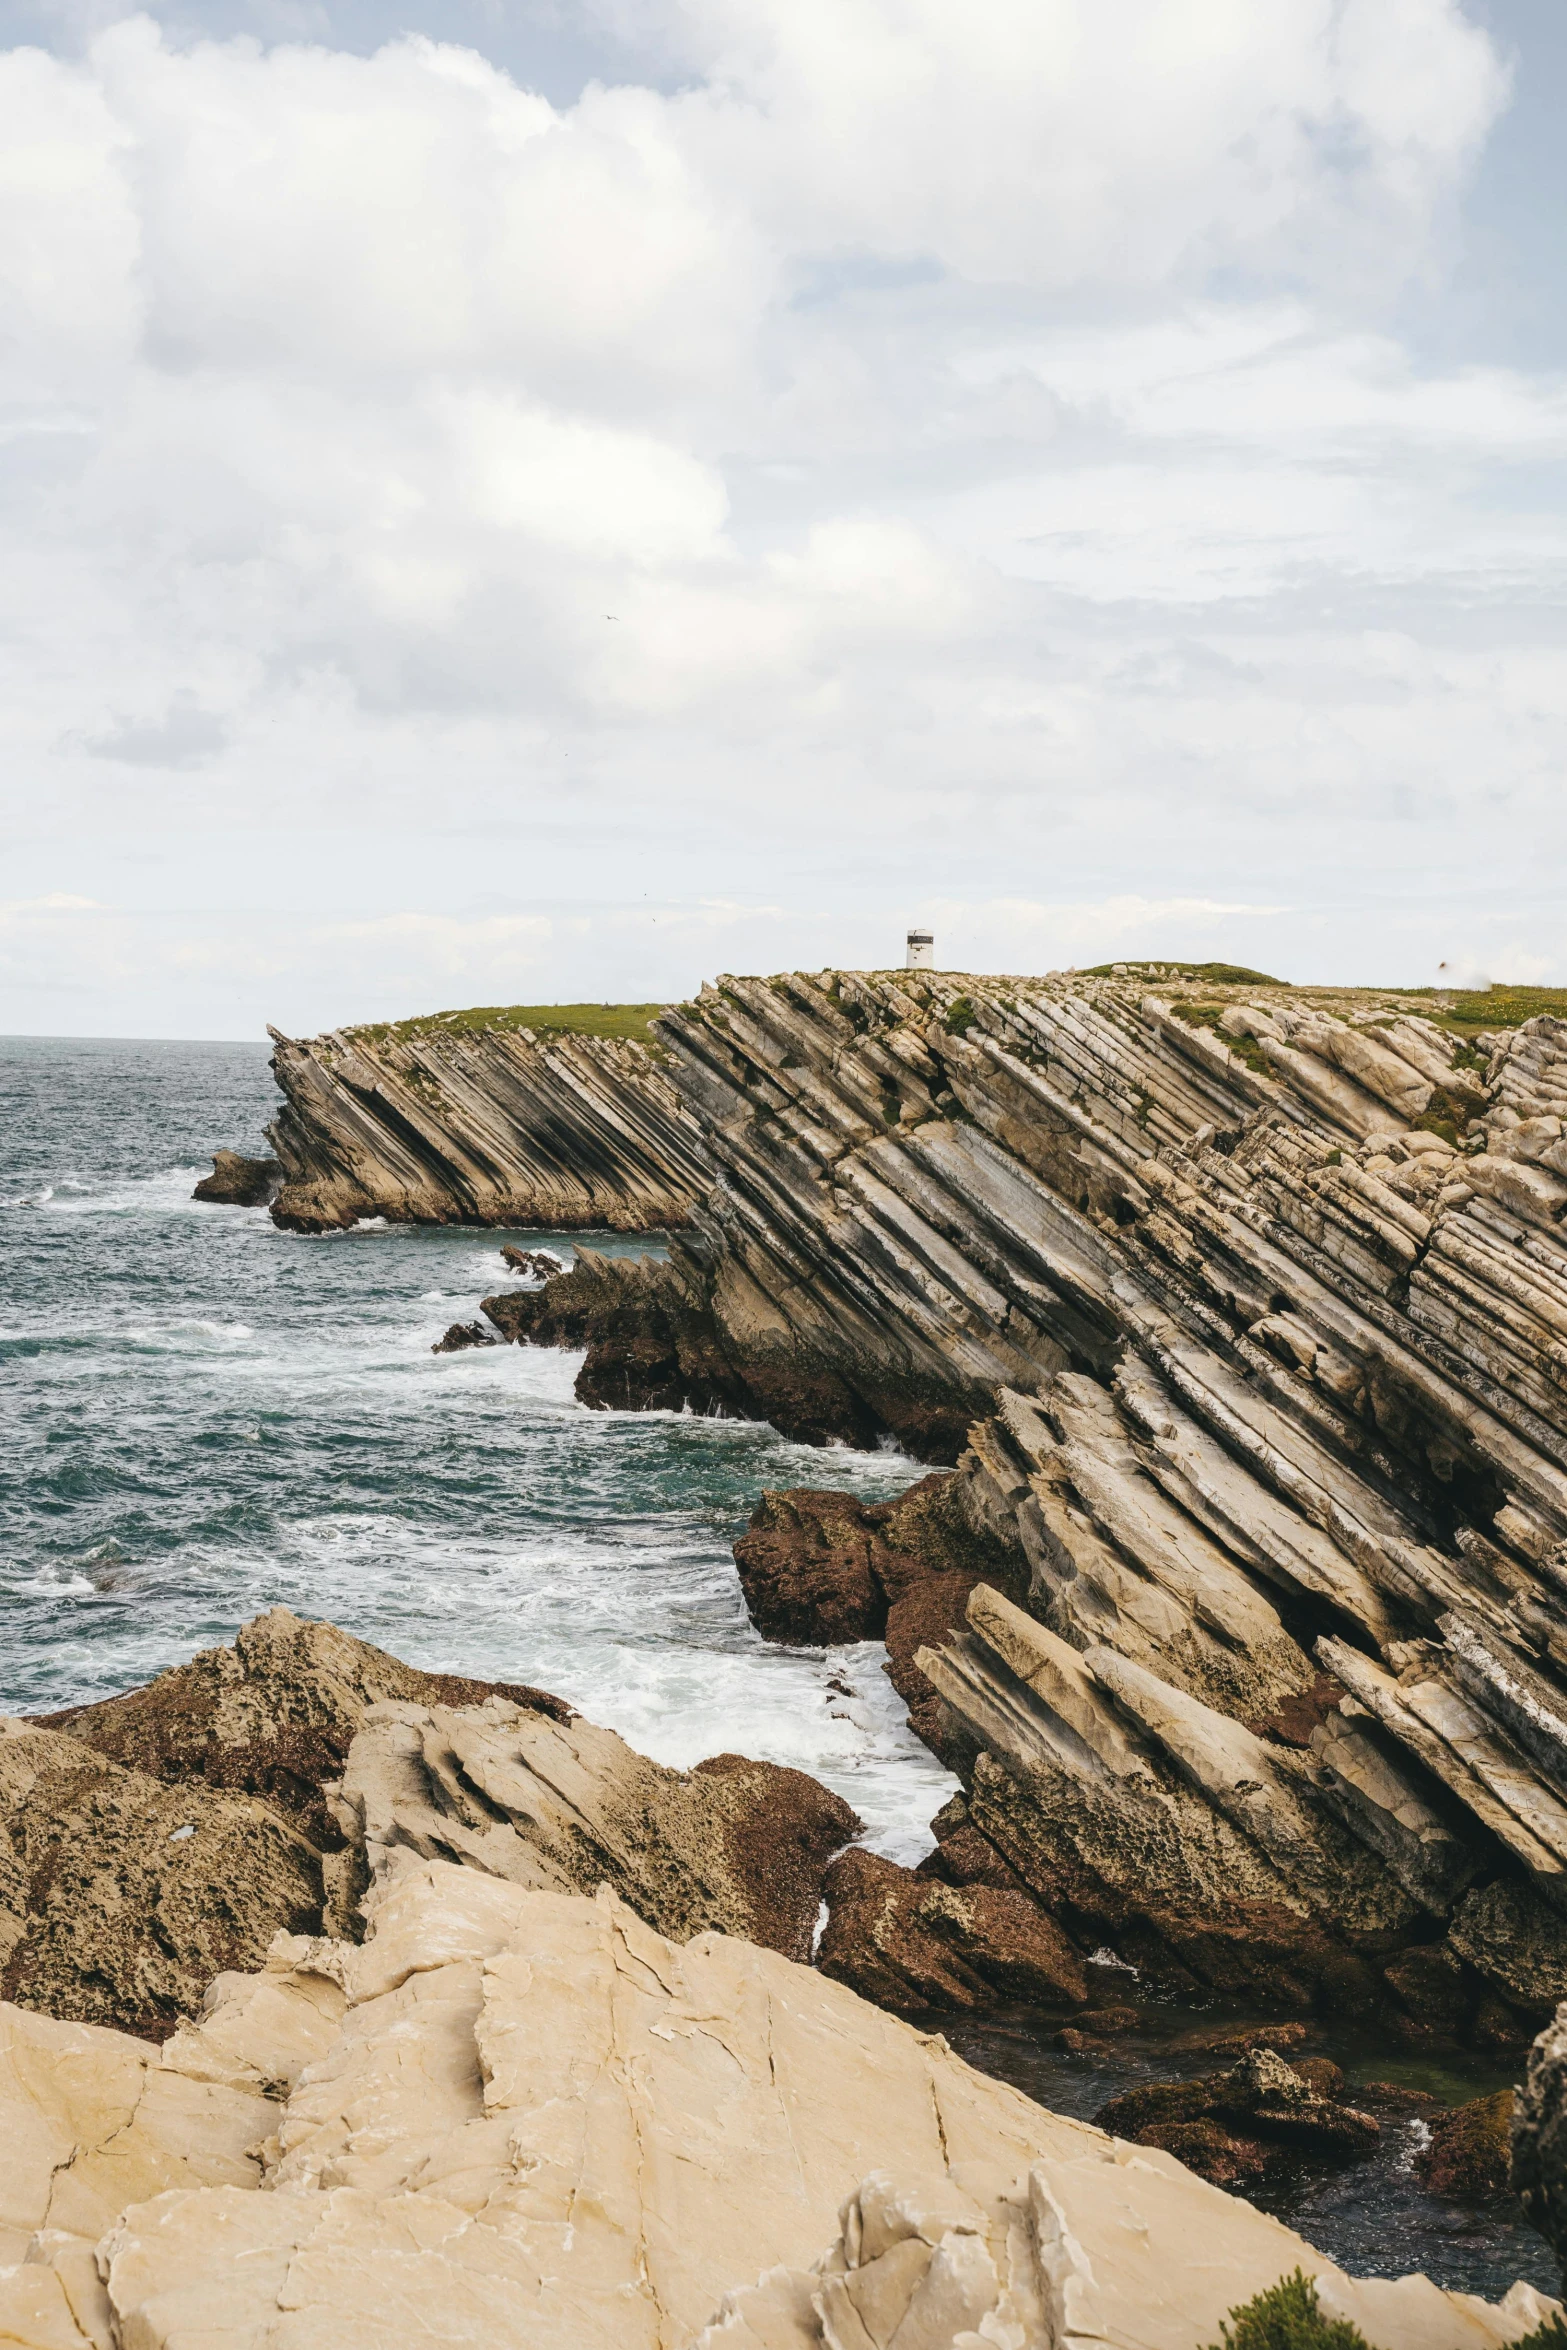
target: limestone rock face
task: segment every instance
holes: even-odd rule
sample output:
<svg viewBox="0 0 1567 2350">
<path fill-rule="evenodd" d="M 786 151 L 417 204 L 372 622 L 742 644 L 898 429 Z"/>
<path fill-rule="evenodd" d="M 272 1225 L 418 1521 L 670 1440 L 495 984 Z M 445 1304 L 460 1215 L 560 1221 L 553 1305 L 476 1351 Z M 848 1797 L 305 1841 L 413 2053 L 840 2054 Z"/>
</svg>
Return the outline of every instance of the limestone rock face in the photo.
<svg viewBox="0 0 1567 2350">
<path fill-rule="evenodd" d="M 645 1046 L 634 1039 L 538 1034 L 526 1029 L 475 1030 L 430 1023 L 411 1031 L 352 1029 L 300 1042 L 274 1031 L 273 1071 L 287 1099 L 269 1131 L 283 1174 L 271 1211 L 279 1225 L 306 1232 L 340 1228 L 377 1215 L 393 1221 L 524 1225 L 560 1229 L 656 1230 L 684 1223 L 709 1176 L 696 1133 L 669 1081 Z"/>
<path fill-rule="evenodd" d="M 584 1264 L 518 1308 L 506 1335 L 585 1345 L 585 1399 L 749 1411 L 812 1441 L 900 1439 L 916 1455 L 957 1464 L 953 1505 L 1012 1565 L 987 1579 L 1084 1666 L 1036 1671 L 972 1624 L 914 1659 L 942 1699 L 915 1719 L 969 1783 L 969 1821 L 1076 1940 L 1090 1932 L 1174 1980 L 1374 2007 L 1403 1949 L 1446 1933 L 1474 2029 L 1480 1977 L 1508 2032 L 1538 2028 L 1567 1955 L 1567 1401 L 1567 1024 L 1547 1020 L 1461 1046 L 1419 998 L 1193 982 L 832 973 L 723 981 L 660 1022 L 672 1081 L 696 1123 L 716 1178 L 657 1270 Z M 799 1624 L 829 1561 L 802 1517 L 800 1569 L 757 1560 L 758 1603 Z M 875 1594 L 851 1576 L 837 1588 L 850 1620 L 875 1621 Z"/>
<path fill-rule="evenodd" d="M 428 1860 L 453 1861 L 522 1886 L 583 1894 L 609 1883 L 649 1922 L 677 1940 L 711 1928 L 751 1939 L 799 1960 L 809 1957 L 826 1862 L 860 1827 L 852 1808 L 804 1773 L 731 1755 L 716 1756 L 689 1772 L 673 1771 L 638 1754 L 614 1733 L 574 1718 L 566 1724 L 494 1699 L 480 1709 L 383 1705 L 372 1709 L 350 1752 L 338 1809 L 351 1851 L 365 1864 L 355 1895 L 367 1880 L 381 1881 L 412 1853 Z"/>
<path fill-rule="evenodd" d="M 967 2350 L 976 2338 L 1040 2350 L 1100 2339 L 1134 2350 L 1183 2350 L 1215 2335 L 1225 2311 L 1299 2265 L 1317 2278 L 1322 2305 L 1391 2350 L 1491 2350 L 1538 2324 L 1551 2306 L 1522 2285 L 1498 2308 L 1418 2280 L 1352 2282 L 1275 2221 L 1201 2183 L 1176 2162 L 1051 2115 L 820 1975 L 715 1933 L 672 1945 L 605 1892 L 590 1900 L 534 1891 L 470 1869 L 406 1860 L 372 1896 L 364 1946 L 281 1943 L 264 1977 L 216 1993 L 210 2012 L 159 2057 L 107 2034 L 103 2077 L 176 2073 L 171 2095 L 207 2099 L 201 2128 L 172 2148 L 161 2120 L 121 2142 L 121 2195 L 94 2164 L 133 2095 L 105 2113 L 64 2062 L 50 2075 L 14 2198 L 26 2256 L 0 2273 L 0 2337 L 40 2346 L 134 2345 L 136 2350 L 425 2350 L 432 2342 L 485 2350 L 781 2350 L 903 2337 L 927 2350 Z M 80 2196 L 63 2221 L 51 2197 Z"/>
</svg>

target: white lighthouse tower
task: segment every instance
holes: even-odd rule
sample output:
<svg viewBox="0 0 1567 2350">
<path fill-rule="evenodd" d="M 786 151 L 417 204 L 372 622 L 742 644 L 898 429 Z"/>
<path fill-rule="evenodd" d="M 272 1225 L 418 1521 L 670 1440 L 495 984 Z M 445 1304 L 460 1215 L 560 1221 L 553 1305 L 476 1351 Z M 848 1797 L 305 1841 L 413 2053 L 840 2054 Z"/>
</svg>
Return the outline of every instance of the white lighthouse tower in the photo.
<svg viewBox="0 0 1567 2350">
<path fill-rule="evenodd" d="M 934 945 L 933 934 L 926 928 L 910 928 L 907 933 L 905 968 L 909 970 L 926 970 L 934 968 Z"/>
</svg>

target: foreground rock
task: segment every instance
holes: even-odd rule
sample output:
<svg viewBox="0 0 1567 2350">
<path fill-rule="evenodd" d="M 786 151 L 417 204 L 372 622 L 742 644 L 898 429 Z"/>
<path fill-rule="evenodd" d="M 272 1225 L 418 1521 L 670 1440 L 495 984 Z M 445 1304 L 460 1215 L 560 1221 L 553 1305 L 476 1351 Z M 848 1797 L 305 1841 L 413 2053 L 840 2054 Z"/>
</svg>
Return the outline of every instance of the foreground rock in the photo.
<svg viewBox="0 0 1567 2350">
<path fill-rule="evenodd" d="M 264 1975 L 219 1980 L 205 2016 L 157 2057 L 109 2034 L 84 2062 L 79 2028 L 22 2019 L 43 2059 L 0 2073 L 0 2120 L 13 2150 L 6 2187 L 24 2257 L 0 2273 L 0 2338 L 62 2350 L 115 2341 L 144 2350 L 298 2350 L 469 2344 L 499 2350 L 793 2349 L 904 2337 L 924 2350 L 968 2350 L 976 2339 L 1044 2350 L 1088 2340 L 1159 2350 L 1215 2339 L 1225 2312 L 1299 2267 L 1316 2280 L 1323 2309 L 1357 2323 L 1382 2350 L 1494 2350 L 1537 2325 L 1550 2306 L 1522 2284 L 1497 2308 L 1414 2279 L 1351 2281 L 1275 2221 L 1201 2183 L 1169 2157 L 1120 2145 L 973 2073 L 944 2047 L 776 1955 L 708 1933 L 681 1947 L 653 1934 L 607 1892 L 592 1901 L 541 1893 L 440 1863 L 405 1865 L 373 1896 L 365 1946 L 283 1941 Z M 114 2179 L 101 2153 L 127 2106 L 136 2115 Z M 196 2127 L 171 2134 L 165 2115 L 181 2101 Z"/>
<path fill-rule="evenodd" d="M 192 2012 L 215 1972 L 258 1967 L 276 1932 L 359 1934 L 359 1897 L 398 1855 L 433 1854 L 518 1883 L 584 1893 L 607 1881 L 656 1926 L 679 1938 L 713 1926 L 801 1957 L 808 1955 L 827 1861 L 859 1828 L 851 1808 L 802 1773 L 725 1755 L 685 1772 L 663 1769 L 542 1691 L 419 1671 L 336 1629 L 275 1610 L 242 1629 L 233 1647 L 213 1649 L 128 1694 L 36 1723 L 0 1723 L 0 1988 L 20 2005 L 161 2040 Z"/>
<path fill-rule="evenodd" d="M 280 1226 L 306 1232 L 343 1228 L 363 1219 L 641 1231 L 683 1224 L 710 1177 L 696 1129 L 648 1046 L 633 1037 L 548 1033 L 502 1024 L 482 1029 L 436 1020 L 351 1029 L 300 1042 L 274 1031 L 273 1072 L 287 1099 L 269 1131 L 283 1174 L 271 1211 Z"/>
<path fill-rule="evenodd" d="M 607 1882 L 646 1922 L 677 1940 L 711 1928 L 741 1936 L 801 1960 L 809 1958 L 827 1861 L 861 1826 L 849 1805 L 803 1773 L 724 1754 L 683 1773 L 651 1762 L 609 1731 L 575 1718 L 563 1724 L 494 1699 L 479 1709 L 377 1705 L 353 1745 L 336 1807 L 356 1869 L 340 1900 L 343 1922 L 353 1918 L 366 1885 L 386 1878 L 407 1855 L 457 1862 L 514 1883 L 554 1891 L 587 1891 Z"/>
<path fill-rule="evenodd" d="M 283 1171 L 279 1160 L 270 1157 L 254 1158 L 221 1148 L 213 1154 L 213 1174 L 197 1182 L 192 1197 L 209 1203 L 244 1206 L 268 1205 L 276 1194 L 282 1181 Z"/>
</svg>

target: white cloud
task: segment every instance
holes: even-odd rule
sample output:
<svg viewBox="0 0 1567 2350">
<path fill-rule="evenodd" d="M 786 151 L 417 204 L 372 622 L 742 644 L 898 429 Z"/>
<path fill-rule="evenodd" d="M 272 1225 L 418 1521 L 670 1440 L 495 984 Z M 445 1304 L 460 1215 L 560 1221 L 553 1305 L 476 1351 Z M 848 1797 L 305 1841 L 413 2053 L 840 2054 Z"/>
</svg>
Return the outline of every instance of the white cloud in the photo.
<svg viewBox="0 0 1567 2350">
<path fill-rule="evenodd" d="M 426 994 L 685 989 L 730 934 L 760 962 L 871 955 L 906 916 L 950 903 L 966 961 L 1087 960 L 1283 930 L 1296 957 L 1494 950 L 1482 891 L 1514 893 L 1510 952 L 1549 955 L 1567 693 L 1546 622 L 1567 548 L 1534 476 L 1563 455 L 1567 390 L 1477 355 L 1433 371 L 1397 331 L 1400 287 L 1435 266 L 1467 172 L 1507 93 L 1498 60 L 1456 0 L 999 1 L 977 14 L 922 0 L 603 0 L 648 77 L 552 104 L 465 49 L 409 37 L 362 57 L 318 46 L 170 41 L 139 16 L 113 24 L 74 59 L 0 51 L 0 636 L 8 683 L 0 729 L 18 896 L 90 895 L 102 905 L 57 971 L 98 1028 L 293 1019 L 417 1008 Z M 13 1002 L 51 983 L 49 956 L 12 958 Z M 498 880 L 521 910 L 476 907 Z M 1411 892 L 1431 933 L 1399 928 Z"/>
</svg>

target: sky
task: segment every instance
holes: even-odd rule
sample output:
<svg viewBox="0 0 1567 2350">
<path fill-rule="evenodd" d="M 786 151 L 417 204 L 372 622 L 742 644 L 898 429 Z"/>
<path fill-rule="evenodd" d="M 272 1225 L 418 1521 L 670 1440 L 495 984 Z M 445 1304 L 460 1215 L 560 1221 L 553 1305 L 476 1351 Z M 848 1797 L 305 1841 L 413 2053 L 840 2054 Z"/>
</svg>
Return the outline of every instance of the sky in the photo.
<svg viewBox="0 0 1567 2350">
<path fill-rule="evenodd" d="M 246 1038 L 484 1002 L 672 999 L 719 972 L 898 962 L 908 925 L 929 925 L 943 966 L 1028 973 L 1126 956 L 1237 960 L 1297 981 L 1565 983 L 1567 438 L 1567 11 L 1558 0 L 617 0 L 175 0 L 131 14 L 107 0 L 0 1 L 0 1032 Z"/>
</svg>

